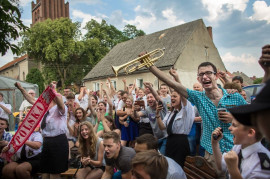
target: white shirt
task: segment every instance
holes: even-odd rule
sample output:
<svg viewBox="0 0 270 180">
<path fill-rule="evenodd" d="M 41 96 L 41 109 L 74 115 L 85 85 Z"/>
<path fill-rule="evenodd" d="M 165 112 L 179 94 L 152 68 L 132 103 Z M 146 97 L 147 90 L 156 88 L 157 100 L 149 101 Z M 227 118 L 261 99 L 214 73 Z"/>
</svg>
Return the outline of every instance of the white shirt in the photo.
<svg viewBox="0 0 270 180">
<path fill-rule="evenodd" d="M 49 113 L 46 119 L 46 126 L 42 131 L 42 136 L 45 137 L 54 137 L 62 134 L 66 134 L 67 130 L 68 132 L 67 125 L 67 108 L 65 105 L 65 110 L 64 114 L 61 113 L 57 105 L 54 105 L 49 111 Z M 42 124 L 42 121 L 41 122 Z"/>
<path fill-rule="evenodd" d="M 0 117 L 4 118 L 8 120 L 9 120 L 9 114 L 7 113 L 0 107 Z M 10 104 L 5 104 L 3 101 L 1 102 L 0 103 L 2 105 L 11 111 L 12 108 Z"/>
<path fill-rule="evenodd" d="M 33 106 L 34 105 L 30 103 L 26 100 L 24 100 L 21 105 L 19 109 L 19 111 L 25 111 L 25 108 L 29 106 Z M 34 99 L 37 100 L 37 98 Z"/>
<path fill-rule="evenodd" d="M 118 104 L 117 110 L 122 110 L 125 105 L 125 104 L 121 99 L 120 102 Z"/>
<path fill-rule="evenodd" d="M 241 174 L 244 179 L 269 179 L 270 177 L 270 164 L 269 160 L 270 156 L 270 152 L 260 143 L 262 142 L 257 142 L 243 149 L 242 150 L 242 156 L 243 156 L 240 167 L 241 167 Z M 226 171 L 227 169 L 226 163 L 224 159 L 224 155 L 227 153 L 223 153 L 222 158 L 222 171 Z M 234 145 L 232 149 L 234 151 L 238 154 L 240 152 L 241 146 L 242 145 Z M 265 159 L 260 159 L 258 152 L 259 153 L 264 153 L 264 154 L 269 157 Z M 269 169 L 268 170 L 263 168 L 265 167 Z"/>
<path fill-rule="evenodd" d="M 26 155 L 27 158 L 31 158 L 39 154 L 42 150 L 42 146 L 41 145 L 39 149 L 34 149 L 26 145 L 25 147 Z M 39 132 L 33 132 L 28 139 L 28 141 L 36 142 L 40 142 L 41 144 L 43 143 L 43 139 L 41 133 Z M 19 158 L 21 158 L 21 153 L 23 145 L 16 153 L 16 156 Z"/>
<path fill-rule="evenodd" d="M 187 101 L 187 105 L 185 106 L 184 106 L 181 101 L 182 108 L 177 114 L 173 123 L 172 128 L 172 133 L 175 134 L 184 134 L 188 135 L 191 129 L 194 119 L 195 116 L 193 107 L 189 101 Z M 174 113 L 174 111 L 172 112 L 168 112 L 164 118 L 163 121 L 164 125 L 167 127 Z"/>
<path fill-rule="evenodd" d="M 78 93 L 76 96 L 75 94 L 75 102 L 77 100 L 79 103 L 80 107 L 81 107 L 85 110 L 87 110 L 88 106 L 88 96 L 86 93 L 81 99 L 81 100 L 78 99 L 79 95 Z"/>
</svg>

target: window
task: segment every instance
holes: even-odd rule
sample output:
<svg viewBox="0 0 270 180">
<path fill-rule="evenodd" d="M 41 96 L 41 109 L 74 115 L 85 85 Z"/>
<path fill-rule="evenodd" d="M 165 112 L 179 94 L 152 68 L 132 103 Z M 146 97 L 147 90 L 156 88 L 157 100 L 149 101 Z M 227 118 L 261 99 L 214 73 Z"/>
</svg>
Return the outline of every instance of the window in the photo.
<svg viewBox="0 0 270 180">
<path fill-rule="evenodd" d="M 94 91 L 96 91 L 100 90 L 99 84 L 100 83 L 96 82 L 93 84 L 94 88 L 93 86 Z"/>
<path fill-rule="evenodd" d="M 117 89 L 116 86 L 116 81 L 115 80 L 111 80 L 111 82 L 114 88 Z"/>
<path fill-rule="evenodd" d="M 137 87 L 143 88 L 143 79 L 136 79 L 136 83 Z"/>
</svg>

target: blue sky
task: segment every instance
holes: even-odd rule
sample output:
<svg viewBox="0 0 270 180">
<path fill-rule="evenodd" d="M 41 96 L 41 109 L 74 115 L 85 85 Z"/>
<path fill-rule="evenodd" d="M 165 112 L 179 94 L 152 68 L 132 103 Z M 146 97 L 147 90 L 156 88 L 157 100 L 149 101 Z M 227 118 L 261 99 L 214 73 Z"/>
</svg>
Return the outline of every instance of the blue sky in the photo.
<svg viewBox="0 0 270 180">
<path fill-rule="evenodd" d="M 266 44 L 270 44 L 270 0 L 179 0 L 69 0 L 70 6 L 70 18 L 74 21 L 81 21 L 82 27 L 92 18 L 99 22 L 103 19 L 121 30 L 127 24 L 132 24 L 146 32 L 148 34 L 202 18 L 206 26 L 212 26 L 213 30 L 213 36 L 214 42 L 227 69 L 231 72 L 240 71 L 245 73 L 249 76 L 255 75 L 259 77 L 263 76 L 263 72 L 257 62 L 261 54 L 261 47 Z M 24 23 L 29 26 L 31 23 L 31 0 L 20 0 L 23 11 L 22 18 Z M 5 56 L 0 58 L 0 67 L 14 59 L 13 54 L 10 52 Z"/>
</svg>

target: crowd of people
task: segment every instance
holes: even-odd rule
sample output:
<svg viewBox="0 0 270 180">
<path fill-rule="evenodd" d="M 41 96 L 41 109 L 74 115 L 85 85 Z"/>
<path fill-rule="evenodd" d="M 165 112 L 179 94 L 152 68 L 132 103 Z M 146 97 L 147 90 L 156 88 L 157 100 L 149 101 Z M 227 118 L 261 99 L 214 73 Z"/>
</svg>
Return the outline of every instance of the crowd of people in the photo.
<svg viewBox="0 0 270 180">
<path fill-rule="evenodd" d="M 198 67 L 197 80 L 192 89 L 186 88 L 182 83 L 176 69 L 171 68 L 168 75 L 153 65 L 148 70 L 164 83 L 156 91 L 151 83 L 144 81 L 144 88 L 136 87 L 135 83 L 127 85 L 127 81 L 123 78 L 123 89 L 117 91 L 108 77 L 105 89 L 101 82 L 101 89 L 96 92 L 90 91 L 84 86 L 80 86 L 80 92 L 76 94 L 66 87 L 62 94 L 58 93 L 55 82 L 50 85 L 55 96 L 41 122 L 25 143 L 12 158 L 12 162 L 7 162 L 2 158 L 0 158 L 2 178 L 30 178 L 37 173 L 42 173 L 42 178 L 60 178 L 61 173 L 67 171 L 72 160 L 71 150 L 77 147 L 80 161 L 75 177 L 81 179 L 120 178 L 173 179 L 185 179 L 186 175 L 183 170 L 186 157 L 198 155 L 203 156 L 216 171 L 219 178 L 270 178 L 270 152 L 261 142 L 263 138 L 270 138 L 270 101 L 270 45 L 265 45 L 259 62 L 265 72 L 264 82 L 265 86 L 250 105 L 246 100 L 246 94 L 243 89 L 243 79 L 239 76 L 232 77 L 225 72 L 218 71 L 215 65 L 210 62 L 203 62 Z M 8 125 L 8 116 L 11 112 L 11 106 L 3 102 L 3 94 L 0 93 L 0 147 L 2 152 L 8 151 L 8 143 L 13 136 L 7 131 Z M 25 98 L 20 107 L 20 125 L 24 119 L 23 113 L 27 114 L 37 99 L 33 90 L 27 91 L 17 82 L 15 86 L 21 91 Z M 218 85 L 218 80 L 223 83 Z"/>
</svg>

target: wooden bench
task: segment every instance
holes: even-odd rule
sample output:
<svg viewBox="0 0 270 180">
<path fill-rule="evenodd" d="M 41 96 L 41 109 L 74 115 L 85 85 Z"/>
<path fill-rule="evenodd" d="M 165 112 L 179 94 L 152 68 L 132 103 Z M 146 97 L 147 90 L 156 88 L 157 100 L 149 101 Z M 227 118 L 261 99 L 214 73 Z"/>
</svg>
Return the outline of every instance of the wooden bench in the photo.
<svg viewBox="0 0 270 180">
<path fill-rule="evenodd" d="M 206 159 L 200 156 L 187 156 L 186 159 L 184 166 L 184 172 L 185 172 L 188 179 L 217 179 L 218 177 L 216 172 L 214 168 L 212 168 L 208 162 L 207 163 Z"/>
<path fill-rule="evenodd" d="M 75 173 L 77 169 L 73 168 L 71 168 L 66 171 L 67 172 L 61 173 L 61 177 L 65 179 L 72 178 Z"/>
<path fill-rule="evenodd" d="M 66 179 L 71 179 L 75 173 L 77 169 L 75 168 L 70 168 L 65 172 L 61 173 L 61 178 Z M 33 179 L 39 179 L 41 177 L 42 173 L 36 173 L 33 177 Z"/>
</svg>

